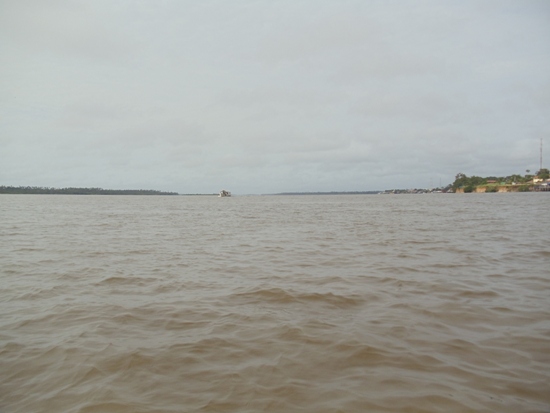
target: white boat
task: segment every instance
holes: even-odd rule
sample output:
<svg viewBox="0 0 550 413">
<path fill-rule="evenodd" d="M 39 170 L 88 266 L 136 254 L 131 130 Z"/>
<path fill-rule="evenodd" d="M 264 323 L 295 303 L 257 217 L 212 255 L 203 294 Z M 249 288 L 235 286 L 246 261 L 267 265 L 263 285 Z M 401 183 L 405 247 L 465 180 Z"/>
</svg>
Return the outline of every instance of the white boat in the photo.
<svg viewBox="0 0 550 413">
<path fill-rule="evenodd" d="M 231 197 L 231 192 L 225 190 L 221 190 L 219 193 L 218 197 Z"/>
</svg>

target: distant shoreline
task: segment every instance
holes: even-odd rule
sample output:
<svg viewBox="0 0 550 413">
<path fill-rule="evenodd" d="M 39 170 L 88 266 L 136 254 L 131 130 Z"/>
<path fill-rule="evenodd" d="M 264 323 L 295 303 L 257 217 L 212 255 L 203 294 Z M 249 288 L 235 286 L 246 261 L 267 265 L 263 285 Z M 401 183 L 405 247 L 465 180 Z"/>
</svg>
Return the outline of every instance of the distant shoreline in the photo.
<svg viewBox="0 0 550 413">
<path fill-rule="evenodd" d="M 76 188 L 72 187 L 68 188 L 28 187 L 0 186 L 0 194 L 44 194 L 67 195 L 146 195 L 150 196 L 161 195 L 179 195 L 178 193 L 153 190 L 117 190 L 97 188 Z"/>
<path fill-rule="evenodd" d="M 334 191 L 332 192 L 287 192 L 271 194 L 265 194 L 268 195 L 275 195 L 273 196 L 282 195 L 364 195 L 379 194 L 381 191 Z"/>
</svg>

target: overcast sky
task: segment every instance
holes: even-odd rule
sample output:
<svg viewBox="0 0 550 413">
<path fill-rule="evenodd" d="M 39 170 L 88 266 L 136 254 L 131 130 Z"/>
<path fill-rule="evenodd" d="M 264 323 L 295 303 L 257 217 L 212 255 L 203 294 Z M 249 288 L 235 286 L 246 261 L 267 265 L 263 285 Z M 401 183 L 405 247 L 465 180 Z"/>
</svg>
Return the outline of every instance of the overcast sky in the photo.
<svg viewBox="0 0 550 413">
<path fill-rule="evenodd" d="M 544 168 L 550 163 L 550 1 L 544 0 L 414 0 L 217 0 L 93 0 L 0 0 L 0 185 L 101 187 L 111 189 L 156 189 L 187 193 L 213 193 L 225 188 L 237 194 L 272 193 L 287 191 L 353 191 L 436 186 L 452 182 L 459 171 L 469 175 L 507 175 L 539 170 L 540 138 L 544 139 Z"/>
</svg>

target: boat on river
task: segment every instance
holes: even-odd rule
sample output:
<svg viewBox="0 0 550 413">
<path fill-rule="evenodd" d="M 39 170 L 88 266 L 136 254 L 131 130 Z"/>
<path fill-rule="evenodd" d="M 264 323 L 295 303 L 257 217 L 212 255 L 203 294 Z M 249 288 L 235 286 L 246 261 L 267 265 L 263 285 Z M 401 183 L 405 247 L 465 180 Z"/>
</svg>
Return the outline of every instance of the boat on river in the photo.
<svg viewBox="0 0 550 413">
<path fill-rule="evenodd" d="M 231 192 L 225 190 L 221 190 L 219 193 L 218 197 L 231 197 Z"/>
</svg>

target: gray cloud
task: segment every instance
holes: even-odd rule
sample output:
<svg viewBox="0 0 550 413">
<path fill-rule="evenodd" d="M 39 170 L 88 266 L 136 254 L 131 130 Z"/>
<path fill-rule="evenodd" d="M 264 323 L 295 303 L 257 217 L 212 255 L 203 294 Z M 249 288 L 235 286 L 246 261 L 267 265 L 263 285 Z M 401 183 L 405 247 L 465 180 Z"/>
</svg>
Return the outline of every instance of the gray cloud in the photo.
<svg viewBox="0 0 550 413">
<path fill-rule="evenodd" d="M 359 190 L 428 186 L 430 182 L 451 182 L 456 173 L 503 175 L 538 169 L 538 139 L 547 138 L 550 127 L 550 4 L 545 1 L 332 1 L 240 1 L 88 2 L 5 1 L 0 4 L 0 136 L 0 185 L 84 186 L 157 188 L 185 192 L 215 192 L 223 187 L 238 193 L 297 191 Z"/>
</svg>

